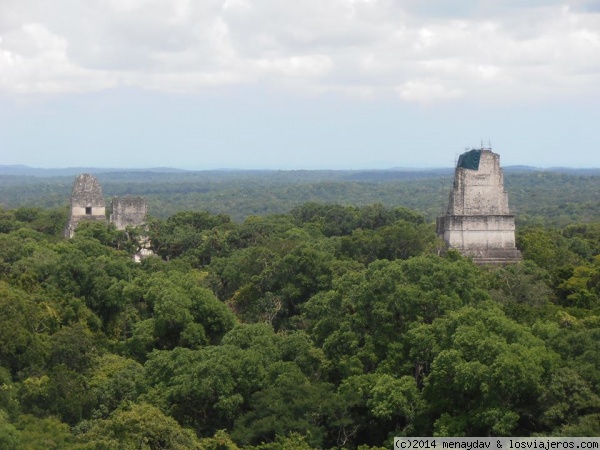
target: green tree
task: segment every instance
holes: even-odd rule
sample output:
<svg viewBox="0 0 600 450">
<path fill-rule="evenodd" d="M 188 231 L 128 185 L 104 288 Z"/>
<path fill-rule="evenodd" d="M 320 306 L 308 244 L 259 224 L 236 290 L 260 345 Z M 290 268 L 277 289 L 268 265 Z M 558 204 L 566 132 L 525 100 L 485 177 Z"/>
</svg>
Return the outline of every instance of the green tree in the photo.
<svg viewBox="0 0 600 450">
<path fill-rule="evenodd" d="M 200 439 L 199 444 L 201 450 L 239 450 L 239 447 L 235 443 L 224 430 L 218 430 L 213 437 L 206 438 Z"/>
<path fill-rule="evenodd" d="M 600 396 L 593 392 L 590 385 L 573 370 L 565 367 L 557 370 L 553 373 L 550 381 L 542 393 L 541 399 L 543 415 L 542 419 L 544 423 L 550 429 L 558 428 L 558 426 L 576 422 L 578 418 L 600 410 Z"/>
<path fill-rule="evenodd" d="M 398 364 L 405 364 L 400 346 L 408 329 L 418 323 L 430 323 L 438 317 L 467 304 L 476 304 L 489 298 L 488 294 L 479 286 L 485 282 L 482 274 L 474 265 L 463 259 L 455 262 L 431 256 L 412 258 L 406 261 L 376 261 L 360 272 L 349 272 L 335 279 L 332 290 L 318 292 L 303 307 L 303 318 L 309 333 L 317 345 L 322 346 L 327 357 L 336 364 L 339 378 L 370 372 L 383 362 L 388 372 L 396 371 Z"/>
<path fill-rule="evenodd" d="M 229 227 L 231 221 L 229 216 L 223 214 L 215 215 L 202 211 L 196 212 L 184 211 L 175 214 L 165 221 L 154 219 L 149 220 L 148 225 L 150 243 L 154 252 L 165 259 L 172 259 L 180 256 L 187 251 L 207 245 L 207 241 L 211 236 L 202 232 L 211 230 L 219 226 Z M 218 245 L 208 245 L 207 249 L 222 250 L 221 246 L 224 245 L 224 239 L 220 239 Z M 211 261 L 209 258 L 203 262 L 207 263 Z"/>
<path fill-rule="evenodd" d="M 338 445 L 345 446 L 353 442 L 359 442 L 374 445 L 391 439 L 395 436 L 414 435 L 419 432 L 419 426 L 420 416 L 425 412 L 426 404 L 423 400 L 414 376 L 403 376 L 399 378 L 386 374 L 372 373 L 363 375 L 351 376 L 343 380 L 339 386 L 336 398 L 338 409 L 337 420 L 331 424 L 337 426 Z"/>
<path fill-rule="evenodd" d="M 292 328 L 290 318 L 299 314 L 299 306 L 318 292 L 329 287 L 332 279 L 334 262 L 334 256 L 330 253 L 309 245 L 303 244 L 289 251 L 289 253 L 280 259 L 272 266 L 268 266 L 257 276 L 252 277 L 250 282 L 237 291 L 233 296 L 231 301 L 237 312 L 242 319 L 251 322 L 255 322 L 269 315 L 273 308 L 277 309 L 276 318 L 272 321 L 275 327 Z"/>
<path fill-rule="evenodd" d="M 525 261 L 520 264 L 513 264 L 493 269 L 490 273 L 491 277 L 491 287 L 490 291 L 492 298 L 501 304 L 505 314 L 515 321 L 531 324 L 540 319 L 552 314 L 554 309 L 553 304 L 556 299 L 551 287 L 551 275 L 545 270 L 541 269 L 534 263 L 530 261 Z"/>
<path fill-rule="evenodd" d="M 177 348 L 171 351 L 156 351 L 151 354 L 145 366 L 147 384 L 151 387 L 148 394 L 149 401 L 164 408 L 181 423 L 194 429 L 200 436 L 210 436 L 220 429 L 231 427 L 252 393 L 264 387 L 266 366 L 276 357 L 265 348 L 242 349 L 232 345 L 211 346 L 197 350 Z"/>
<path fill-rule="evenodd" d="M 133 402 L 146 390 L 143 367 L 138 363 L 132 360 L 113 354 L 107 354 L 98 358 L 95 362 L 91 375 L 88 379 L 92 394 L 96 401 L 95 408 L 95 417 L 99 416 L 105 418 L 122 404 Z"/>
<path fill-rule="evenodd" d="M 429 414 L 434 423 L 433 432 L 437 435 L 469 436 L 478 435 L 509 435 L 523 432 L 522 427 L 539 420 L 539 399 L 558 356 L 545 348 L 544 342 L 534 336 L 529 329 L 510 320 L 497 308 L 489 304 L 479 308 L 467 307 L 437 319 L 431 325 L 422 325 L 409 331 L 408 338 L 410 345 L 409 358 L 414 361 L 423 361 L 428 369 L 423 381 L 423 398 L 428 402 Z"/>
<path fill-rule="evenodd" d="M 84 443 L 82 449 L 139 450 L 178 450 L 201 449 L 200 445 L 193 432 L 182 427 L 173 419 L 165 415 L 157 408 L 149 404 L 141 403 L 117 410 L 106 419 L 96 420 L 81 424 L 78 428 L 80 433 L 77 437 L 80 442 Z"/>
<path fill-rule="evenodd" d="M 11 450 L 16 450 L 20 448 L 20 434 L 14 425 L 9 422 L 7 415 L 3 410 L 0 410 L 0 448 Z"/>
<path fill-rule="evenodd" d="M 23 291 L 0 280 L 0 364 L 15 374 L 25 370 L 34 370 L 43 365 L 47 353 L 46 337 L 38 331 L 44 319 L 43 314 L 33 300 Z"/>
<path fill-rule="evenodd" d="M 307 437 L 307 444 L 322 448 L 326 433 L 325 422 L 333 406 L 333 395 L 331 386 L 323 383 L 311 383 L 294 364 L 288 363 L 274 364 L 269 368 L 268 379 L 268 387 L 252 395 L 249 403 L 250 411 L 243 415 L 236 423 L 232 436 L 242 444 L 268 442 L 274 442 L 278 436 L 286 436 L 293 431 Z"/>
<path fill-rule="evenodd" d="M 562 427 L 555 432 L 555 436 L 574 437 L 597 437 L 600 433 L 600 427 L 599 423 L 600 419 L 600 414 L 596 413 L 597 414 L 591 414 L 579 417 L 575 423 L 568 424 Z"/>
<path fill-rule="evenodd" d="M 75 439 L 68 425 L 53 417 L 37 418 L 31 415 L 23 415 L 19 417 L 16 425 L 20 433 L 20 440 L 19 449 L 28 450 L 67 450 L 80 448 L 75 442 Z"/>
<path fill-rule="evenodd" d="M 522 251 L 524 259 L 528 259 L 533 261 L 539 266 L 552 272 L 563 266 L 567 263 L 571 263 L 577 261 L 577 256 L 569 250 L 568 241 L 555 230 L 547 230 L 539 228 L 532 228 L 523 230 L 517 234 L 517 245 Z"/>
<path fill-rule="evenodd" d="M 564 299 L 562 303 L 566 306 L 574 306 L 580 308 L 591 309 L 600 305 L 600 256 L 596 256 L 592 264 L 574 267 L 570 277 L 562 282 L 558 287 Z"/>
<path fill-rule="evenodd" d="M 51 366 L 63 365 L 71 370 L 82 373 L 90 367 L 93 359 L 99 350 L 98 345 L 98 336 L 96 336 L 85 326 L 81 324 L 76 324 L 71 327 L 65 327 L 51 336 L 50 341 L 51 345 L 50 349 L 49 362 Z"/>
<path fill-rule="evenodd" d="M 152 326 L 153 340 L 160 349 L 168 349 L 183 345 L 192 348 L 197 348 L 203 345 L 218 342 L 226 332 L 232 328 L 235 322 L 234 316 L 223 303 L 219 302 L 209 290 L 200 286 L 198 278 L 194 272 L 175 271 L 171 273 L 154 273 L 143 282 L 142 293 L 143 298 L 153 313 L 153 317 L 142 324 L 137 325 L 133 338 L 136 342 L 140 336 L 148 336 L 140 333 Z M 138 346 L 138 351 L 152 342 L 145 337 L 141 347 L 133 342 L 132 344 Z"/>
</svg>

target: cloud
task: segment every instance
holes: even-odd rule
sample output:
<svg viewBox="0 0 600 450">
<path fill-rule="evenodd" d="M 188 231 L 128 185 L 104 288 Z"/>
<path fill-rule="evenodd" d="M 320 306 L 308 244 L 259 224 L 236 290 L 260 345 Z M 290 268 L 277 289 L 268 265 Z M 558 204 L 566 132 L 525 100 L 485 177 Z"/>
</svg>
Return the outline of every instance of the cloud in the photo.
<svg viewBox="0 0 600 450">
<path fill-rule="evenodd" d="M 404 100 L 425 104 L 429 104 L 439 100 L 446 100 L 459 97 L 464 93 L 456 89 L 449 88 L 435 81 L 430 82 L 417 80 L 418 81 L 410 81 L 396 88 L 399 97 Z"/>
<path fill-rule="evenodd" d="M 19 29 L 7 34 L 0 42 L 0 87 L 17 94 L 51 94 L 69 92 L 82 92 L 108 88 L 116 85 L 114 78 L 109 72 L 99 71 L 92 72 L 79 66 L 69 59 L 67 53 L 67 40 L 51 32 L 40 23 L 24 23 Z"/>
<path fill-rule="evenodd" d="M 326 55 L 305 55 L 303 56 L 295 56 L 283 58 L 268 58 L 255 61 L 256 66 L 259 70 L 269 74 L 280 74 L 286 77 L 322 77 L 332 70 L 333 64 L 330 57 Z"/>
<path fill-rule="evenodd" d="M 0 92 L 10 95 L 54 94 L 93 91 L 123 86 L 169 92 L 196 92 L 214 87 L 251 84 L 334 93 L 360 98 L 394 96 L 402 101 L 428 104 L 460 98 L 507 102 L 559 97 L 599 95 L 600 89 L 600 3 L 596 1 L 573 1 L 567 4 L 550 0 L 510 0 L 502 3 L 489 0 L 341 0 L 289 2 L 270 0 L 90 0 L 86 2 L 23 0 L 0 3 Z"/>
</svg>

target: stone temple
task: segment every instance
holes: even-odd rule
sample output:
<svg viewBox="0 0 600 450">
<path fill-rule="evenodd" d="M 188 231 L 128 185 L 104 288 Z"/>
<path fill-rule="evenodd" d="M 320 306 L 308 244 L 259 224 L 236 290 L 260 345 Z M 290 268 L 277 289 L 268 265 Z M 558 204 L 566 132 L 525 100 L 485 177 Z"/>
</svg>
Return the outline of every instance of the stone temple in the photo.
<svg viewBox="0 0 600 450">
<path fill-rule="evenodd" d="M 514 216 L 509 213 L 508 196 L 504 189 L 503 172 L 500 166 L 499 155 L 488 149 L 477 150 L 472 150 L 460 155 L 455 172 L 454 185 L 450 197 L 446 215 L 437 219 L 437 234 L 444 239 L 448 247 L 458 250 L 462 254 L 472 258 L 476 264 L 503 264 L 521 261 L 521 254 L 515 245 L 515 227 Z"/>
<path fill-rule="evenodd" d="M 64 235 L 70 238 L 74 236 L 78 223 L 82 220 L 106 221 L 106 206 L 101 187 L 96 178 L 89 174 L 81 174 L 75 180 L 73 186 L 70 204 L 70 213 L 68 222 L 65 228 Z"/>
<path fill-rule="evenodd" d="M 125 230 L 127 226 L 137 227 L 145 223 L 147 212 L 147 205 L 145 200 L 143 197 L 127 195 L 123 197 L 113 197 L 112 202 L 112 212 L 110 218 L 111 223 L 115 225 L 117 230 Z"/>
<path fill-rule="evenodd" d="M 89 174 L 83 174 L 76 177 L 72 190 L 69 219 L 64 231 L 64 235 L 69 238 L 73 237 L 78 224 L 81 220 L 107 221 L 106 212 L 106 206 L 101 187 L 96 178 Z M 120 230 L 124 230 L 128 226 L 136 227 L 145 224 L 147 209 L 147 205 L 144 198 L 127 195 L 123 197 L 114 197 L 112 201 L 112 212 L 109 220 Z"/>
</svg>

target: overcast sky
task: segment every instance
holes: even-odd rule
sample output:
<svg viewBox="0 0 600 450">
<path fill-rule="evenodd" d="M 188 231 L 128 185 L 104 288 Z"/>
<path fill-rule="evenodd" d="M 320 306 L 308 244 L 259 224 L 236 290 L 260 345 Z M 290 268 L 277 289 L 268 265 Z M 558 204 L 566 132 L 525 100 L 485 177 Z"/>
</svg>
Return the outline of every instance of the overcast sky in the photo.
<svg viewBox="0 0 600 450">
<path fill-rule="evenodd" d="M 260 168 L 338 168 L 449 167 L 465 148 L 491 144 L 505 165 L 600 167 L 600 1 L 504 0 L 57 0 L 0 0 L 0 164 L 24 164 L 37 167 L 93 166 L 97 167 Z"/>
</svg>

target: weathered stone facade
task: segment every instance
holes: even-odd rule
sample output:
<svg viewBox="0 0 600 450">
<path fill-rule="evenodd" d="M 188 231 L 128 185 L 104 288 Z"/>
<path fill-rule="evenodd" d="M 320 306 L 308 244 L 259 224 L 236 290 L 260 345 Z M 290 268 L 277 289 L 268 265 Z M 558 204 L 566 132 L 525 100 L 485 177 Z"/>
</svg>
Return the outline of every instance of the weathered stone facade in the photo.
<svg viewBox="0 0 600 450">
<path fill-rule="evenodd" d="M 72 238 L 79 222 L 83 220 L 102 221 L 106 221 L 106 206 L 101 187 L 96 178 L 89 174 L 81 174 L 75 180 L 73 186 L 70 204 L 70 212 L 69 219 L 65 228 L 64 235 L 67 237 Z"/>
<path fill-rule="evenodd" d="M 474 262 L 482 264 L 503 264 L 521 261 L 521 254 L 515 245 L 515 228 L 514 217 L 509 211 L 507 194 L 504 189 L 503 174 L 499 161 L 499 155 L 488 149 L 481 149 L 462 154 L 456 167 L 453 190 L 450 195 L 447 214 L 437 219 L 437 231 L 449 247 L 456 249 L 466 256 L 472 257 Z M 468 162 L 472 158 L 475 163 Z"/>
<path fill-rule="evenodd" d="M 110 218 L 111 223 L 115 225 L 118 230 L 124 230 L 128 226 L 136 227 L 145 223 L 147 212 L 147 205 L 145 200 L 143 197 L 127 195 L 123 197 L 113 197 L 112 202 L 112 212 Z"/>
<path fill-rule="evenodd" d="M 78 223 L 82 220 L 89 220 L 102 221 L 106 223 L 106 206 L 101 187 L 96 178 L 89 174 L 83 174 L 76 177 L 73 187 L 70 204 L 70 214 L 68 222 L 65 228 L 64 236 L 71 238 L 74 236 Z M 112 212 L 110 216 L 110 222 L 115 224 L 116 228 L 123 231 L 127 226 L 139 226 L 145 223 L 147 212 L 147 205 L 145 199 L 141 197 L 127 195 L 123 197 L 113 197 L 112 202 Z"/>
</svg>

